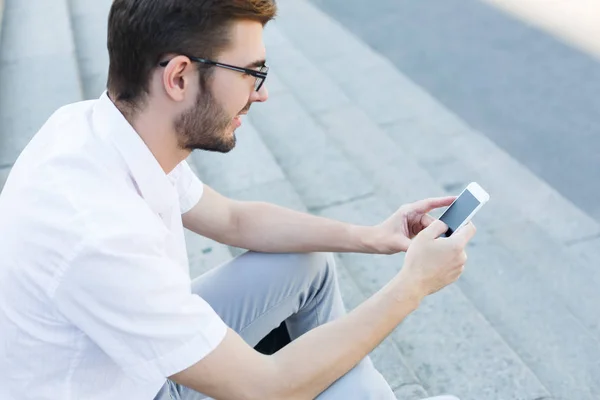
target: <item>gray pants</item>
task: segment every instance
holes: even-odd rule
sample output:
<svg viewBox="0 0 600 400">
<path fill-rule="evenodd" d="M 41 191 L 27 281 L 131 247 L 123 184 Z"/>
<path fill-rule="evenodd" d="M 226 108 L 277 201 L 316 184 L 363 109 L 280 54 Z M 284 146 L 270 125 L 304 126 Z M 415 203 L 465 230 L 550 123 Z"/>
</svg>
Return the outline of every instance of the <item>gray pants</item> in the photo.
<svg viewBox="0 0 600 400">
<path fill-rule="evenodd" d="M 314 328 L 342 316 L 345 312 L 337 280 L 334 260 L 331 255 L 322 253 L 300 254 L 266 254 L 249 252 L 197 278 L 192 285 L 192 291 L 207 301 L 230 328 L 237 332 L 253 348 L 284 320 L 292 340 Z M 319 400 L 371 399 L 384 400 L 396 399 L 389 385 L 373 365 L 369 358 L 365 358 L 353 369 L 318 396 Z M 193 400 L 206 399 L 204 395 L 169 381 L 154 400 Z"/>
</svg>

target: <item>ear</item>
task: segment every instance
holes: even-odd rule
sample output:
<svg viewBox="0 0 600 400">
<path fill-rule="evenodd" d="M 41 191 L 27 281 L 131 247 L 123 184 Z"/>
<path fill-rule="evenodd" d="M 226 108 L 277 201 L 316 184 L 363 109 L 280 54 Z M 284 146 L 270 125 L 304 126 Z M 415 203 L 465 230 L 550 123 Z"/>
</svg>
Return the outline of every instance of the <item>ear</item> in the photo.
<svg viewBox="0 0 600 400">
<path fill-rule="evenodd" d="M 164 69 L 162 76 L 162 82 L 166 93 L 173 101 L 182 102 L 186 97 L 186 92 L 190 91 L 192 82 L 195 75 L 196 70 L 193 66 L 189 58 L 180 55 L 172 58 Z"/>
</svg>

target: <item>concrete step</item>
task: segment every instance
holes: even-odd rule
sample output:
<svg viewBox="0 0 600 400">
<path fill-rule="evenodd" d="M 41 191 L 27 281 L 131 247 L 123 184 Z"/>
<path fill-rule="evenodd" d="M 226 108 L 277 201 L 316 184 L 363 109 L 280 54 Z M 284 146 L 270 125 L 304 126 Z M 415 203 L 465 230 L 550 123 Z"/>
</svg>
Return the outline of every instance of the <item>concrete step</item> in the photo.
<svg viewBox="0 0 600 400">
<path fill-rule="evenodd" d="M 336 126 L 338 145 L 346 150 L 347 154 L 353 154 L 353 160 L 372 176 L 376 189 L 384 198 L 388 198 L 388 204 L 398 202 L 398 199 L 406 198 L 406 190 L 398 185 L 399 176 L 403 177 L 407 174 L 419 177 L 408 185 L 408 189 L 414 193 L 425 192 L 429 195 L 441 191 L 440 187 L 432 177 L 410 157 L 404 157 L 398 147 L 380 131 L 376 141 L 373 136 L 372 129 L 379 129 L 376 125 L 369 128 L 364 124 L 369 118 L 353 118 L 353 116 L 364 114 L 361 109 L 351 109 L 344 112 L 333 112 L 328 116 L 326 112 L 320 122 L 326 126 Z M 297 58 L 287 58 L 279 65 L 296 65 L 299 70 L 309 71 L 309 77 L 313 72 L 307 63 Z M 523 368 L 524 373 L 534 384 L 535 389 L 532 395 L 537 395 L 536 390 L 543 394 L 547 393 L 527 368 Z M 277 65 L 277 55 L 273 56 L 279 48 L 275 50 L 271 49 L 270 58 L 276 57 L 273 65 Z M 362 133 L 368 132 L 372 134 L 367 141 Z M 368 57 L 359 54 L 356 58 L 362 61 Z M 277 40 L 281 45 L 283 35 L 278 35 Z M 394 161 L 400 161 L 399 167 L 395 167 Z M 284 77 L 285 84 L 293 84 L 292 80 L 286 82 Z M 421 198 L 426 196 L 416 196 L 411 199 Z M 315 18 L 311 18 L 311 25 L 315 22 Z M 282 109 L 278 109 L 279 114 L 283 114 Z M 516 393 L 523 394 L 521 388 Z M 468 378 L 463 383 L 468 384 Z M 340 125 L 340 121 L 347 123 Z M 422 188 L 415 191 L 415 187 Z M 515 379 L 508 379 L 509 383 Z M 464 356 L 471 357 L 470 353 Z M 316 98 L 320 94 L 314 94 Z M 478 369 L 477 364 L 473 368 Z"/>
<path fill-rule="evenodd" d="M 409 317 L 392 335 L 408 363 L 414 370 L 428 392 L 433 394 L 451 392 L 465 399 L 524 399 L 541 397 L 549 394 L 537 378 L 460 289 L 455 284 L 426 299 L 418 310 Z M 342 259 L 361 288 L 368 293 L 372 293 L 387 283 L 401 268 L 404 255 L 388 256 L 378 256 L 351 254 L 343 254 Z M 365 225 L 377 223 L 390 214 L 391 210 L 382 200 L 374 196 L 368 199 L 360 200 L 323 210 L 320 214 L 328 217 Z"/>
<path fill-rule="evenodd" d="M 411 335 L 401 336 L 405 344 L 404 350 L 422 345 L 421 349 L 408 355 L 410 363 L 417 370 L 417 374 L 435 394 L 454 388 L 457 393 L 471 395 L 475 398 L 487 393 L 499 383 L 496 371 L 509 364 L 501 391 L 508 398 L 515 398 L 524 393 L 533 397 L 547 394 L 538 381 L 482 317 L 468 300 L 455 288 L 449 299 L 439 300 L 431 310 L 421 316 L 422 323 Z M 395 275 L 402 264 L 401 257 L 381 257 L 353 255 L 342 255 L 344 262 L 363 290 L 372 293 L 386 283 Z M 318 214 L 338 219 L 365 224 L 378 223 L 395 211 L 391 206 L 373 196 L 363 200 L 359 200 L 333 207 L 320 210 Z M 428 336 L 426 326 L 437 322 L 443 327 L 441 331 L 435 330 Z M 278 109 L 279 113 L 272 112 L 273 118 L 292 112 L 297 112 L 297 103 L 292 110 Z M 430 377 L 427 368 L 433 365 L 439 366 L 439 372 Z M 434 336 L 441 345 L 429 353 Z M 361 201 L 374 203 L 358 209 L 351 208 L 356 204 L 360 205 Z M 324 179 L 317 185 L 328 185 L 331 181 Z M 468 336 L 463 335 L 464 330 L 476 332 Z M 464 375 L 456 375 L 457 365 L 460 371 L 464 371 Z M 287 158 L 287 154 L 279 153 L 280 159 Z M 455 344 L 444 349 L 443 343 Z M 481 377 L 474 385 L 473 376 Z M 455 365 L 446 366 L 449 358 Z M 419 368 L 426 369 L 419 375 Z M 490 353 L 496 354 L 494 358 L 489 357 Z M 456 347 L 461 348 L 461 352 L 456 352 Z M 444 304 L 455 304 L 446 308 Z M 448 321 L 453 324 L 444 326 Z M 279 101 L 273 97 L 272 102 Z M 298 152 L 306 152 L 302 148 Z M 373 154 L 366 150 L 365 154 Z M 471 391 L 465 391 L 466 386 Z M 273 149 L 274 154 L 279 150 Z M 487 351 L 479 353 L 482 349 Z M 402 326 L 407 326 L 408 321 Z"/>
<path fill-rule="evenodd" d="M 480 229 L 478 241 L 501 240 L 505 254 L 509 248 L 513 254 L 507 267 L 517 274 L 512 278 L 530 283 L 519 286 L 518 302 L 510 304 L 503 298 L 509 290 L 514 293 L 515 285 L 509 280 L 499 280 L 502 284 L 493 285 L 490 295 L 489 274 L 465 274 L 465 291 L 475 302 L 493 299 L 496 307 L 480 307 L 488 319 L 543 379 L 552 392 L 567 396 L 576 392 L 582 398 L 594 398 L 598 393 L 594 386 L 588 385 L 593 376 L 600 376 L 592 360 L 597 357 L 595 339 L 589 332 L 597 326 L 597 295 L 594 291 L 597 269 L 582 265 L 568 269 L 572 275 L 561 273 L 559 262 L 548 263 L 542 255 L 561 254 L 562 265 L 569 265 L 564 243 L 595 235 L 597 224 L 479 134 L 473 131 L 385 62 L 376 57 L 369 61 L 370 49 L 363 52 L 360 45 L 350 44 L 352 37 L 336 27 L 330 28 L 331 21 L 300 1 L 290 1 L 284 5 L 277 29 L 286 33 L 286 38 L 280 31 L 274 37 L 275 51 L 291 42 L 307 53 L 303 60 L 298 51 L 286 51 L 286 57 L 280 61 L 281 68 L 291 64 L 303 71 L 316 69 L 307 66 L 306 56 L 324 63 L 324 70 L 358 106 L 354 108 L 342 105 L 339 110 L 316 114 L 317 118 L 363 171 L 367 171 L 373 179 L 376 192 L 389 204 L 404 199 L 411 200 L 425 196 L 410 197 L 403 193 L 406 189 L 428 192 L 427 196 L 445 189 L 454 194 L 472 180 L 491 181 L 493 202 L 477 218 Z M 517 187 L 538 201 L 521 208 L 506 188 L 513 176 Z M 564 360 L 565 364 L 558 366 L 546 362 L 543 347 L 534 344 L 541 334 L 557 359 Z M 310 21 L 312 35 L 323 35 L 323 40 L 307 43 L 299 27 L 303 17 Z M 488 260 L 497 254 L 479 251 L 476 246 L 470 251 L 479 254 L 479 261 L 496 269 L 499 265 Z M 553 222 L 548 219 L 555 214 L 564 227 L 557 232 L 547 228 Z M 556 345 L 564 335 L 584 340 L 574 340 L 556 349 Z M 349 56 L 341 53 L 346 44 L 357 61 L 346 65 Z M 457 158 L 463 148 L 469 148 L 469 164 Z M 324 42 L 337 45 L 330 52 L 336 56 L 330 60 Z M 408 175 L 418 177 L 406 186 L 398 184 Z M 577 250 L 592 254 L 593 241 Z M 483 163 L 490 154 L 498 169 Z M 552 312 L 537 313 L 548 304 L 553 304 Z M 381 133 L 382 128 L 395 139 L 398 145 Z M 508 227 L 498 235 L 492 236 L 500 227 Z M 548 336 L 543 329 L 548 326 L 554 327 Z M 539 235 L 521 233 L 528 228 Z M 401 150 L 402 143 L 407 143 L 408 153 Z M 294 85 L 293 80 L 284 80 L 284 84 Z M 507 239 L 522 244 L 514 247 Z M 515 229 L 513 225 L 521 223 L 523 228 Z M 536 357 L 529 357 L 530 346 Z M 369 76 L 367 80 L 356 79 L 360 76 Z M 499 319 L 511 321 L 499 325 Z M 485 167 L 478 169 L 476 160 Z M 447 142 L 461 145 L 446 146 Z M 544 225 L 546 233 L 538 227 Z"/>
<path fill-rule="evenodd" d="M 186 229 L 185 232 L 185 237 L 188 255 L 190 277 L 194 279 L 211 269 L 226 263 L 232 259 L 232 254 L 227 246 L 196 234 Z"/>
<path fill-rule="evenodd" d="M 571 255 L 573 257 L 580 260 L 586 265 L 592 266 L 597 271 L 600 266 L 600 237 L 595 237 L 597 238 L 592 238 L 575 243 L 573 243 L 567 247 L 568 251 Z"/>
<path fill-rule="evenodd" d="M 308 211 L 301 197 L 290 182 L 250 121 L 246 120 L 237 133 L 238 144 L 234 150 L 226 155 L 217 153 L 194 152 L 191 157 L 198 170 L 198 174 L 204 182 L 221 193 L 235 199 L 249 201 L 266 201 L 300 211 Z M 425 395 L 425 391 L 411 369 L 407 367 L 395 343 L 391 340 L 386 340 L 371 354 L 374 362 L 393 388 L 408 399 L 419 398 L 414 396 Z M 343 297 L 348 308 L 352 309 L 365 299 L 365 295 L 357 286 L 342 260 L 338 257 L 339 280 Z M 233 249 L 233 254 L 239 254 L 243 249 Z M 263 105 L 255 105 L 253 111 Z M 411 392 L 413 397 L 408 397 Z"/>
<path fill-rule="evenodd" d="M 409 367 L 404 358 L 399 347 L 395 341 L 388 338 L 370 354 L 373 362 L 388 382 L 398 399 L 407 400 L 419 400 L 427 396 L 427 393 L 423 387 L 421 382 L 413 370 Z M 367 297 L 353 278 L 350 271 L 346 266 L 343 255 L 337 254 L 336 259 L 338 267 L 338 279 L 346 307 L 350 310 L 362 303 Z"/>
<path fill-rule="evenodd" d="M 507 248 L 492 235 L 483 235 L 478 244 L 469 250 L 469 267 L 458 285 L 526 364 L 530 367 L 548 390 L 559 399 L 577 399 L 594 400 L 600 397 L 600 366 L 597 361 L 600 356 L 600 343 L 581 320 L 556 292 L 545 283 L 542 275 L 532 272 L 540 261 L 518 258 L 512 248 Z M 579 288 L 573 288 L 573 295 L 578 296 Z M 598 318 L 597 310 L 588 319 Z M 571 267 L 566 263 L 565 270 Z"/>
<path fill-rule="evenodd" d="M 11 169 L 11 167 L 9 166 L 3 166 L 5 167 L 0 167 L 0 193 L 1 193 L 5 184 Z"/>
<path fill-rule="evenodd" d="M 259 128 L 261 136 L 272 152 L 277 162 L 297 191 L 309 210 L 321 209 L 333 204 L 363 197 L 372 193 L 372 186 L 365 176 L 360 173 L 332 143 L 292 94 L 279 93 L 276 101 L 253 107 L 250 117 L 253 123 Z"/>
<path fill-rule="evenodd" d="M 189 263 L 190 269 L 190 276 L 193 279 L 213 268 L 231 260 L 232 254 L 227 246 L 197 234 L 186 229 L 185 232 L 185 237 Z M 197 167 L 192 158 L 190 156 L 188 163 L 195 174 L 199 176 L 199 172 Z"/>
<path fill-rule="evenodd" d="M 73 27 L 77 58 L 82 82 L 84 99 L 94 99 L 99 97 L 106 88 L 109 60 L 106 42 L 107 38 L 107 22 L 112 0 L 97 0 L 92 2 L 84 0 L 69 0 L 71 23 Z"/>
<path fill-rule="evenodd" d="M 5 5 L 5 1 L 4 0 L 0 0 L 0 38 L 2 35 L 2 26 L 4 10 Z"/>
<path fill-rule="evenodd" d="M 82 92 L 74 49 L 73 37 L 66 0 L 58 0 L 50 2 L 43 0 L 30 0 L 25 2 L 18 0 L 5 0 L 4 19 L 0 41 L 0 133 L 0 166 L 5 167 L 12 165 L 24 147 L 52 113 L 61 106 L 82 99 Z"/>
<path fill-rule="evenodd" d="M 419 156 L 419 161 L 426 161 L 430 164 L 438 163 L 438 171 L 443 162 L 453 161 L 458 158 L 473 170 L 480 172 L 481 177 L 490 181 L 489 189 L 495 201 L 504 203 L 528 216 L 531 220 L 546 228 L 554 238 L 563 243 L 585 239 L 600 234 L 600 224 L 580 210 L 507 154 L 483 135 L 474 131 L 463 121 L 395 69 L 393 65 L 351 35 L 344 28 L 304 0 L 291 0 L 280 4 L 279 33 L 273 44 L 280 44 L 282 34 L 310 60 L 314 60 L 321 70 L 361 109 L 380 126 L 388 129 L 394 139 L 399 139 L 400 145 Z M 305 90 L 312 90 L 309 81 L 298 80 L 306 85 Z M 306 21 L 310 21 L 310 29 L 306 29 Z"/>
<path fill-rule="evenodd" d="M 10 169 L 10 164 L 5 164 L 7 165 L 0 165 L 0 194 L 2 191 L 4 186 L 11 168 Z M 2 34 L 3 30 L 2 26 L 4 18 L 3 17 L 5 4 L 4 0 L 0 0 L 0 45 L 2 42 Z"/>
<path fill-rule="evenodd" d="M 515 222 L 511 225 L 493 230 L 481 229 L 470 251 L 473 267 L 469 268 L 459 286 L 464 282 L 468 283 L 464 290 L 493 325 L 501 317 L 505 322 L 498 329 L 502 336 L 510 337 L 509 344 L 525 359 L 529 351 L 528 346 L 537 347 L 541 358 L 531 359 L 528 363 L 535 372 L 545 377 L 544 381 L 549 388 L 556 382 L 563 382 L 558 377 L 566 375 L 575 375 L 578 388 L 596 374 L 600 374 L 593 361 L 597 356 L 598 318 L 597 304 L 600 299 L 598 290 L 600 274 L 595 264 L 578 262 L 567 250 L 532 222 Z M 322 119 L 329 132 L 337 138 L 340 146 L 355 156 L 356 164 L 371 172 L 374 182 L 382 182 L 383 189 L 377 191 L 391 203 L 402 196 L 403 186 L 391 185 L 393 180 L 402 174 L 419 175 L 414 162 L 410 162 L 410 156 L 402 156 L 402 151 L 382 135 L 377 135 L 377 126 L 369 127 L 365 119 L 358 118 L 360 110 L 350 110 L 336 114 L 324 115 Z M 560 367 L 552 366 L 550 371 L 542 372 L 548 368 L 543 356 L 548 354 L 547 348 L 556 349 L 556 358 L 566 360 Z M 431 193 L 441 192 L 442 188 L 424 177 L 413 183 Z M 506 254 L 511 256 L 501 258 L 507 265 L 497 262 L 498 252 L 484 246 L 484 242 L 493 243 Z M 352 138 L 360 138 L 365 131 L 370 133 L 368 144 L 357 139 L 351 145 Z M 489 302 L 492 298 L 497 307 L 480 308 L 480 302 Z M 567 345 L 556 346 L 565 337 L 578 337 Z M 515 342 L 518 332 L 525 335 L 520 342 Z M 493 207 L 481 213 L 489 218 Z M 503 274 L 496 279 L 490 279 L 497 273 Z M 548 346 L 535 346 L 546 341 Z M 393 156 L 401 159 L 393 163 Z M 510 299 L 505 296 L 509 290 L 511 294 Z M 570 393 L 577 389 L 567 388 Z M 393 165 L 402 165 L 397 170 Z M 548 332 L 548 325 L 554 328 Z M 550 312 L 549 304 L 554 304 Z M 486 225 L 478 220 L 480 226 Z M 386 188 L 386 182 L 392 186 Z M 542 313 L 538 310 L 549 310 Z"/>
<path fill-rule="evenodd" d="M 8 165 L 0 165 L 0 194 L 2 191 L 9 174 L 10 170 L 10 165 L 6 164 Z M 3 42 L 1 41 L 3 28 L 2 28 L 4 9 L 5 5 L 4 0 L 0 0 L 0 44 Z"/>
<path fill-rule="evenodd" d="M 485 317 L 492 323 L 499 318 L 510 318 L 510 328 L 499 329 L 500 334 L 515 337 L 512 332 L 527 332 L 524 339 L 544 336 L 543 340 L 552 337 L 560 342 L 560 338 L 573 335 L 588 339 L 573 341 L 569 346 L 561 346 L 557 349 L 562 358 L 572 360 L 557 368 L 553 366 L 550 374 L 546 374 L 549 387 L 561 375 L 568 371 L 579 376 L 577 382 L 584 382 L 596 373 L 593 362 L 594 356 L 573 358 L 572 354 L 586 354 L 589 348 L 597 356 L 593 338 L 589 331 L 598 329 L 598 271 L 589 265 L 578 263 L 547 235 L 533 223 L 509 226 L 503 231 L 489 231 L 481 229 L 470 251 L 473 259 L 477 253 L 477 261 L 471 260 L 473 267 L 469 268 L 462 281 L 469 282 L 468 288 L 465 292 L 484 313 Z M 391 185 L 403 173 L 415 176 L 421 175 L 409 157 L 403 157 L 401 149 L 377 135 L 375 126 L 369 127 L 357 117 L 360 113 L 357 109 L 348 112 L 338 113 L 337 118 L 325 115 L 322 121 L 330 127 L 329 132 L 339 139 L 338 144 L 356 156 L 357 164 L 371 171 L 374 182 L 381 182 L 383 187 L 378 192 L 391 203 L 402 196 L 403 186 Z M 494 242 L 505 253 L 510 254 L 510 263 L 502 266 L 494 259 L 498 254 L 483 246 L 482 242 Z M 409 185 L 417 185 L 430 193 L 442 192 L 441 188 L 424 177 Z M 349 142 L 354 137 L 359 137 L 365 132 L 371 133 L 368 144 L 358 140 L 351 146 Z M 481 309 L 480 301 L 489 301 L 494 298 L 498 309 Z M 532 345 L 536 344 L 528 340 L 518 343 L 509 342 L 513 348 L 526 351 L 525 343 Z M 508 304 L 506 294 L 509 289 L 512 296 L 510 300 L 520 299 L 519 303 Z M 497 271 L 504 271 L 502 276 L 492 282 L 490 277 Z M 539 309 L 547 309 L 548 304 L 554 304 L 550 313 L 538 313 Z M 543 360 L 533 369 L 537 371 L 547 368 Z M 542 327 L 550 325 L 555 328 L 551 333 Z M 526 280 L 527 284 L 516 285 L 511 279 L 521 282 Z M 393 163 L 394 155 L 402 159 Z M 540 356 L 546 351 L 542 345 Z M 490 208 L 484 211 L 489 216 Z M 535 317 L 527 318 L 532 312 Z M 393 165 L 402 165 L 398 169 Z M 392 186 L 386 188 L 386 182 Z"/>
<path fill-rule="evenodd" d="M 492 231 L 481 228 L 469 251 L 471 255 L 470 267 L 459 284 L 467 283 L 464 291 L 503 337 L 510 337 L 509 344 L 523 357 L 536 373 L 544 376 L 543 382 L 550 388 L 555 382 L 565 382 L 558 378 L 567 374 L 578 376 L 575 387 L 579 387 L 597 372 L 593 360 L 598 355 L 591 330 L 598 328 L 598 271 L 583 264 L 578 264 L 557 244 L 533 223 L 516 223 L 503 230 Z M 364 119 L 357 118 L 360 114 L 359 109 L 323 116 L 322 120 L 329 127 L 328 131 L 338 139 L 338 145 L 355 155 L 356 164 L 372 172 L 373 182 L 381 182 L 382 188 L 376 190 L 389 204 L 402 197 L 403 186 L 391 183 L 400 176 L 422 176 L 415 162 L 410 162 L 410 156 L 402 156 L 402 150 L 386 139 L 384 135 L 378 135 L 376 126 L 369 127 Z M 557 353 L 557 358 L 566 360 L 560 367 L 552 366 L 550 371 L 542 373 L 548 367 L 543 356 L 549 354 L 545 346 L 534 346 L 546 340 Z M 429 193 L 441 193 L 443 189 L 432 180 L 424 176 L 409 184 L 414 192 L 414 185 Z M 492 242 L 505 254 L 509 254 L 510 258 L 503 257 L 501 262 L 497 261 L 498 253 L 483 245 Z M 556 346 L 563 337 L 578 337 L 567 345 Z M 531 350 L 528 346 L 536 348 L 538 358 L 527 360 L 526 356 Z M 363 140 L 351 141 L 362 136 L 364 132 L 370 132 L 368 144 Z M 521 341 L 515 343 L 515 333 L 525 334 Z M 484 209 L 480 216 L 489 215 L 493 208 Z M 500 317 L 504 322 L 500 327 L 494 326 Z M 495 307 L 481 307 L 493 300 Z M 593 353 L 590 357 L 583 357 L 589 350 Z M 486 225 L 478 220 L 479 227 Z M 510 299 L 506 295 L 507 291 L 511 293 Z M 392 157 L 399 157 L 395 163 Z M 502 275 L 492 279 L 498 273 Z"/>
<path fill-rule="evenodd" d="M 198 175 L 202 181 L 223 195 L 240 200 L 250 201 L 255 200 L 267 201 L 297 210 L 304 210 L 304 205 L 292 187 L 286 179 L 273 157 L 262 141 L 251 123 L 245 119 L 242 126 L 236 133 L 237 145 L 230 153 L 226 154 L 207 152 L 195 152 L 191 155 L 191 159 L 198 169 Z M 243 253 L 245 249 L 231 248 L 232 254 L 237 255 Z"/>
</svg>

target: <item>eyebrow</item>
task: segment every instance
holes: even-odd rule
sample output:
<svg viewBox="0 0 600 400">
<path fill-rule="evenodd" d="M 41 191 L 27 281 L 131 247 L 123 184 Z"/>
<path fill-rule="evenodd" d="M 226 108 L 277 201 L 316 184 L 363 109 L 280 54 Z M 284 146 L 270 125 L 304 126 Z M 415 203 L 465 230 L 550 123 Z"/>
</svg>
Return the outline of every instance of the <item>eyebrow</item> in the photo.
<svg viewBox="0 0 600 400">
<path fill-rule="evenodd" d="M 262 60 L 258 60 L 251 63 L 246 66 L 245 68 L 249 69 L 261 67 L 265 65 L 267 60 L 263 59 Z"/>
</svg>

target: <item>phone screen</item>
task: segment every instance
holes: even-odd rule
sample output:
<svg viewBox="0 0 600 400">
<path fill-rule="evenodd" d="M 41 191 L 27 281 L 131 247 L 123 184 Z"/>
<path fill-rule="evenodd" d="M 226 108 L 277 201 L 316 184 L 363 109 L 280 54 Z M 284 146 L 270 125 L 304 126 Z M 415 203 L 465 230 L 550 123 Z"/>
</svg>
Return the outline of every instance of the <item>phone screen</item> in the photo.
<svg viewBox="0 0 600 400">
<path fill-rule="evenodd" d="M 452 235 L 469 215 L 478 207 L 480 203 L 472 194 L 469 190 L 465 190 L 447 210 L 443 214 L 440 218 L 448 227 L 447 232 L 442 236 L 448 237 Z"/>
</svg>

